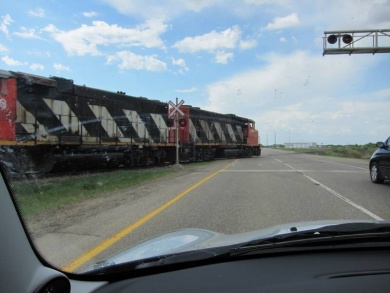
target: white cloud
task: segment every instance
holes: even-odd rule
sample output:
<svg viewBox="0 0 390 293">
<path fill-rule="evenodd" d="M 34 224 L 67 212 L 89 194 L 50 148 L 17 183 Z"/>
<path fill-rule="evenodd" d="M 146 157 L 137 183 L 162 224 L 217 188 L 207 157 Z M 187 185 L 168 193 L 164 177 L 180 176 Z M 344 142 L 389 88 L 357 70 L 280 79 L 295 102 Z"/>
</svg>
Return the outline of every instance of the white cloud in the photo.
<svg viewBox="0 0 390 293">
<path fill-rule="evenodd" d="M 7 55 L 1 58 L 4 63 L 9 66 L 18 66 L 27 65 L 27 63 L 26 62 L 22 62 L 11 58 Z"/>
<path fill-rule="evenodd" d="M 186 67 L 186 65 L 185 60 L 180 58 L 178 59 L 172 58 L 172 64 L 184 67 Z"/>
<path fill-rule="evenodd" d="M 240 105 L 243 107 L 254 104 L 259 106 L 263 103 L 275 100 L 275 89 L 277 89 L 276 94 L 276 98 L 280 98 L 282 94 L 289 92 L 289 99 L 299 99 L 306 94 L 308 87 L 311 92 L 317 92 L 322 93 L 324 87 L 330 91 L 331 89 L 324 86 L 322 80 L 327 80 L 327 84 L 339 84 L 345 81 L 346 76 L 352 76 L 347 74 L 354 66 L 353 60 L 348 60 L 342 64 L 333 61 L 325 60 L 321 55 L 314 57 L 304 51 L 299 51 L 287 56 L 282 55 L 270 54 L 262 58 L 268 65 L 263 68 L 251 70 L 237 75 L 209 86 L 209 107 L 213 110 L 219 110 L 225 112 L 230 112 Z M 236 99 L 238 89 L 243 97 L 245 94 L 245 100 L 238 102 Z M 233 104 L 232 101 L 236 101 L 238 105 Z M 316 75 L 316 79 L 312 78 Z M 251 106 L 252 109 L 256 108 Z"/>
<path fill-rule="evenodd" d="M 177 66 L 181 67 L 180 72 L 180 73 L 184 73 L 185 71 L 189 71 L 189 70 L 184 59 L 180 58 L 178 59 L 172 58 L 172 64 Z"/>
<path fill-rule="evenodd" d="M 5 14 L 7 15 L 1 17 L 2 19 L 1 23 L 0 24 L 0 31 L 2 31 L 7 37 L 8 39 L 9 35 L 9 32 L 8 27 L 13 21 L 10 15 L 9 14 Z"/>
<path fill-rule="evenodd" d="M 45 69 L 44 65 L 38 63 L 34 63 L 30 65 L 30 69 L 34 71 L 37 70 L 43 70 Z"/>
<path fill-rule="evenodd" d="M 247 0 L 243 1 L 231 0 L 151 0 L 147 1 L 141 0 L 134 0 L 130 1 L 126 0 L 102 0 L 110 5 L 120 13 L 133 16 L 147 18 L 163 15 L 169 18 L 177 17 L 185 13 L 199 13 L 203 10 L 208 9 L 214 9 L 218 10 L 218 13 L 224 13 L 226 10 L 239 16 L 254 12 L 256 8 L 266 5 L 275 5 L 285 7 L 289 7 L 291 4 L 291 0 Z"/>
<path fill-rule="evenodd" d="M 59 63 L 55 63 L 54 62 L 53 67 L 56 71 L 70 71 L 70 68 L 69 67 Z"/>
<path fill-rule="evenodd" d="M 14 35 L 24 38 L 31 39 L 42 39 L 41 37 L 36 34 L 36 30 L 32 28 L 21 27 L 20 31 L 19 32 L 15 32 Z"/>
<path fill-rule="evenodd" d="M 238 26 L 234 26 L 221 32 L 212 31 L 206 34 L 194 37 L 187 37 L 180 41 L 175 43 L 172 47 L 177 49 L 181 52 L 191 52 L 191 53 L 199 51 L 214 51 L 220 49 L 230 49 L 235 48 L 239 40 L 241 35 L 241 31 Z"/>
<path fill-rule="evenodd" d="M 217 51 L 214 59 L 215 63 L 223 64 L 227 64 L 229 60 L 233 58 L 234 56 L 234 54 L 233 53 L 229 53 L 224 51 Z"/>
<path fill-rule="evenodd" d="M 240 41 L 240 42 L 239 46 L 241 50 L 245 50 L 253 48 L 257 45 L 257 42 L 254 40 L 248 40 L 244 41 Z"/>
<path fill-rule="evenodd" d="M 285 37 L 282 37 L 278 40 L 281 42 L 286 42 L 287 41 Z"/>
<path fill-rule="evenodd" d="M 265 28 L 267 30 L 274 30 L 286 28 L 298 25 L 300 22 L 299 18 L 296 12 L 291 14 L 285 17 L 278 17 L 274 18 L 273 22 L 269 23 Z"/>
<path fill-rule="evenodd" d="M 44 28 L 44 31 L 48 32 L 57 42 L 61 43 L 66 51 L 71 55 L 76 55 L 83 56 L 87 54 L 98 56 L 103 54 L 98 47 L 102 47 L 114 44 L 117 45 L 131 47 L 137 46 L 149 48 L 163 48 L 164 46 L 163 42 L 159 36 L 166 31 L 167 25 L 160 19 L 150 19 L 144 23 L 133 28 L 124 28 L 114 24 L 111 25 L 103 21 L 93 21 L 91 25 L 83 25 L 76 29 L 68 31 L 62 31 L 58 29 L 53 25 L 49 25 Z"/>
<path fill-rule="evenodd" d="M 43 17 L 45 16 L 45 12 L 44 9 L 40 8 L 34 8 L 36 9 L 32 9 L 26 12 L 31 16 L 36 17 Z"/>
<path fill-rule="evenodd" d="M 119 62 L 118 68 L 125 70 L 132 69 L 138 70 L 155 71 L 165 71 L 167 68 L 167 64 L 162 61 L 157 59 L 155 55 L 143 56 L 137 55 L 131 52 L 127 51 L 121 51 L 107 57 L 107 64 L 111 64 Z"/>
<path fill-rule="evenodd" d="M 148 18 L 151 17 L 156 17 L 162 15 L 169 17 L 177 16 L 186 11 L 199 12 L 203 9 L 214 5 L 223 2 L 223 0 L 155 0 L 148 1 L 138 0 L 126 1 L 128 0 L 103 0 L 107 3 L 116 9 L 120 13 L 127 15 L 134 15 L 138 17 L 140 16 Z"/>
<path fill-rule="evenodd" d="M 94 11 L 89 11 L 91 12 L 83 12 L 83 16 L 88 18 L 92 18 L 97 16 L 99 15 L 98 13 Z"/>
</svg>

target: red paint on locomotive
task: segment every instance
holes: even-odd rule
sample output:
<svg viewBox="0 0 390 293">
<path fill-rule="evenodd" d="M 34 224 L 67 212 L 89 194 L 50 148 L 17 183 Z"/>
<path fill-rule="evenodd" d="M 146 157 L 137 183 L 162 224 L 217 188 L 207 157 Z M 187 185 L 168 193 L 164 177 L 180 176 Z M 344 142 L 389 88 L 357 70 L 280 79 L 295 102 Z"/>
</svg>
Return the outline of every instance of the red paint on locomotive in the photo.
<svg viewBox="0 0 390 293">
<path fill-rule="evenodd" d="M 187 122 L 185 127 L 178 126 L 179 136 L 179 142 L 182 143 L 189 143 L 190 141 L 190 112 L 190 107 L 186 106 L 181 106 L 179 107 L 180 111 L 184 113 L 184 115 L 183 115 L 179 113 L 178 115 L 179 119 L 180 117 L 184 117 L 185 118 Z M 176 125 L 175 125 L 169 129 L 169 143 L 175 143 L 175 133 Z M 169 118 L 171 119 L 175 119 L 175 114 Z M 172 109 L 173 108 L 169 108 L 169 114 L 171 113 Z"/>
<path fill-rule="evenodd" d="M 249 122 L 251 123 L 248 123 L 247 127 L 244 132 L 244 137 L 246 138 L 247 144 L 247 145 L 252 146 L 258 146 L 259 144 L 259 139 L 258 130 L 255 129 L 255 123 L 253 122 Z"/>
<path fill-rule="evenodd" d="M 16 117 L 16 104 L 17 96 L 16 83 L 16 79 L 1 79 L 0 84 L 0 142 L 7 144 L 12 143 L 16 141 L 15 123 Z"/>
</svg>

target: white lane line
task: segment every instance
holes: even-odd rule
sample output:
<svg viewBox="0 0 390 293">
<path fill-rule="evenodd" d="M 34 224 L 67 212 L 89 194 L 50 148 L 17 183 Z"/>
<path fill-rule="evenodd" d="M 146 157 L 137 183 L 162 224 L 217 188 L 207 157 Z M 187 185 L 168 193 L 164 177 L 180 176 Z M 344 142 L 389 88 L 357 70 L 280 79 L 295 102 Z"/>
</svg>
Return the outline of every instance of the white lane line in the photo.
<svg viewBox="0 0 390 293">
<path fill-rule="evenodd" d="M 303 174 L 303 176 L 307 178 L 317 185 L 321 186 L 323 188 L 332 194 L 336 196 L 342 200 L 358 209 L 374 219 L 380 221 L 381 221 L 385 220 L 375 214 L 366 209 L 361 206 L 357 204 L 345 197 L 328 187 L 307 175 Z"/>
<path fill-rule="evenodd" d="M 274 157 L 272 157 L 273 159 L 283 164 L 285 164 L 285 163 L 278 159 Z"/>
<path fill-rule="evenodd" d="M 344 196 L 343 196 L 332 189 L 323 184 L 309 176 L 304 174 L 298 170 L 287 164 L 279 160 L 274 158 L 277 161 L 283 164 L 301 174 L 306 178 L 308 179 L 317 185 L 323 188 L 340 199 L 351 205 L 356 208 L 363 212 L 369 216 L 375 219 L 376 220 L 381 221 L 385 220 L 380 217 L 361 206 L 355 203 L 349 199 Z"/>
</svg>

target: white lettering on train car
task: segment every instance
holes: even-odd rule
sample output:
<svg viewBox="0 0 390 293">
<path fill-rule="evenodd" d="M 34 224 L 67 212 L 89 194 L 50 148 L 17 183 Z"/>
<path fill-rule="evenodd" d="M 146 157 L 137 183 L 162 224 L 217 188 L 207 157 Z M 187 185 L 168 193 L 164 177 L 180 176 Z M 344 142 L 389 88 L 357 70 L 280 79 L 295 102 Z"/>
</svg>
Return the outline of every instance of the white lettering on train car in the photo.
<svg viewBox="0 0 390 293">
<path fill-rule="evenodd" d="M 5 110 L 7 107 L 7 103 L 5 99 L 1 98 L 0 101 L 0 108 L 1 110 Z"/>
</svg>

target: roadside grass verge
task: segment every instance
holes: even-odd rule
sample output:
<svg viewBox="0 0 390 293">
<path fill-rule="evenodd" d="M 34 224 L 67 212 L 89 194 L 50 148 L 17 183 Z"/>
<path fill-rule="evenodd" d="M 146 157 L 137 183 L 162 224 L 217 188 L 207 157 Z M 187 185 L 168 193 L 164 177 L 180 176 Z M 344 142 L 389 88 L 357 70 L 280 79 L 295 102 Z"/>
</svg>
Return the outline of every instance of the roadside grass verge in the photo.
<svg viewBox="0 0 390 293">
<path fill-rule="evenodd" d="M 370 158 L 372 154 L 377 148 L 374 144 L 369 144 L 365 145 L 345 145 L 347 146 L 335 145 L 325 146 L 314 148 L 281 148 L 281 149 L 300 153 L 313 154 L 327 156 L 339 157 L 352 158 L 366 159 Z"/>
<path fill-rule="evenodd" d="M 21 212 L 24 217 L 30 218 L 39 213 L 49 210 L 81 202 L 88 199 L 96 198 L 103 195 L 109 196 L 109 193 L 140 184 L 179 172 L 179 170 L 174 168 L 152 168 L 154 169 L 132 170 L 118 170 L 110 172 L 59 177 L 55 178 L 25 180 L 21 181 L 17 180 L 13 182 L 12 189 Z"/>
</svg>

